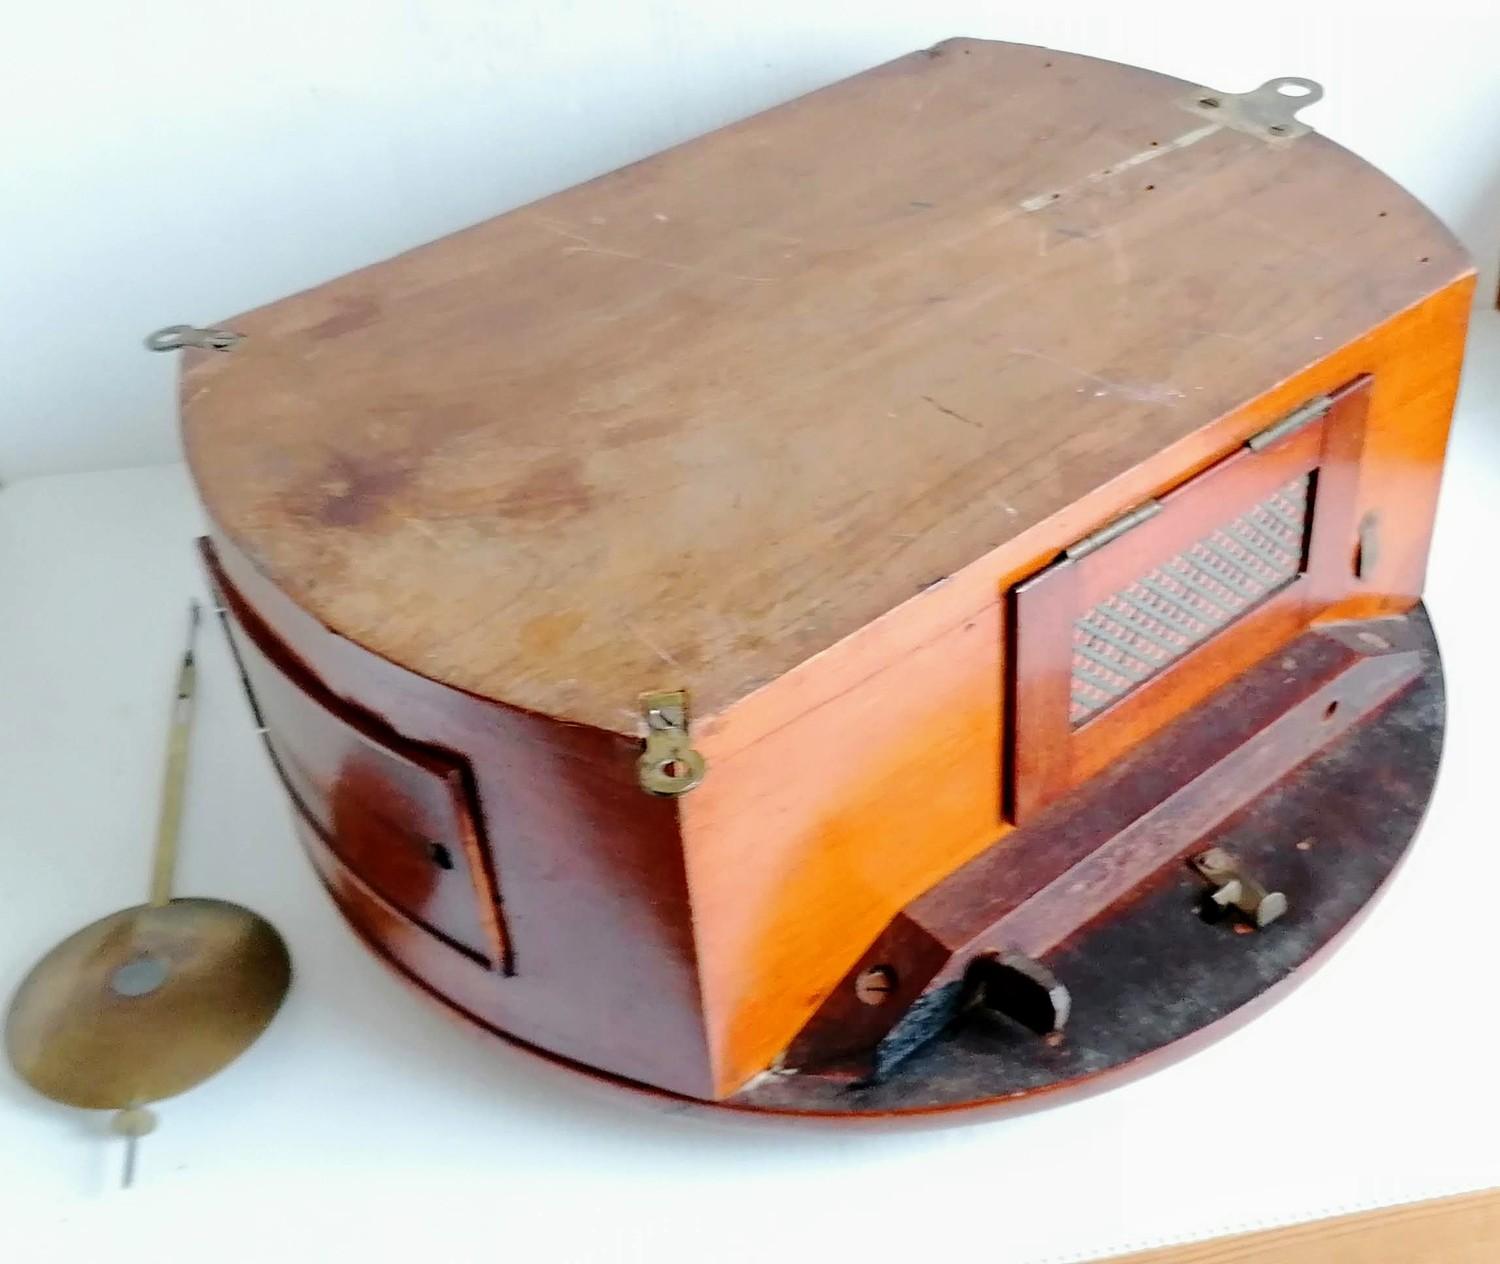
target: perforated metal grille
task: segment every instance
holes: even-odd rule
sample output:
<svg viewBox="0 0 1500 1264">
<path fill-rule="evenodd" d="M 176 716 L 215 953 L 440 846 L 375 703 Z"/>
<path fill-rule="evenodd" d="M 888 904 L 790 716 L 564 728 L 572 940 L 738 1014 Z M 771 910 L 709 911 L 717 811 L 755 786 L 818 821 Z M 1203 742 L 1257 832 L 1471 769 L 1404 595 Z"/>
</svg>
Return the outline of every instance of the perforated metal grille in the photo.
<svg viewBox="0 0 1500 1264">
<path fill-rule="evenodd" d="M 1290 582 L 1301 571 L 1313 474 L 1298 477 L 1257 505 L 1082 614 L 1074 623 L 1070 720 L 1076 727 L 1138 687 Z"/>
</svg>

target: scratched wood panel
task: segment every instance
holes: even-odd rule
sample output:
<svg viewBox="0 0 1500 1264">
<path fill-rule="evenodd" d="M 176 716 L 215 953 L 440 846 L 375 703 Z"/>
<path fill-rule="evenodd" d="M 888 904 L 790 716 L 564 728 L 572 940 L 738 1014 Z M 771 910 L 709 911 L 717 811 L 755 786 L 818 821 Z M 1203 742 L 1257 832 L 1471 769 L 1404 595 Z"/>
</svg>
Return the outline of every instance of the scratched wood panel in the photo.
<svg viewBox="0 0 1500 1264">
<path fill-rule="evenodd" d="M 1278 1264 L 1489 1264 L 1500 1256 L 1500 1191 L 1492 1190 L 1439 1200 L 1434 1200 L 1286 1227 L 1269 1231 L 1114 1257 L 1099 1264 Z"/>
<path fill-rule="evenodd" d="M 962 40 L 945 43 L 420 249 L 228 322 L 248 336 L 231 354 L 190 354 L 182 390 L 187 447 L 210 513 L 257 567 L 323 624 L 387 659 L 468 691 L 619 733 L 635 733 L 637 693 L 666 685 L 689 688 L 701 723 L 980 557 L 1008 543 L 1462 275 L 1468 267 L 1454 241 L 1425 210 L 1367 165 L 1316 134 L 1280 147 L 1206 122 L 1177 104 L 1187 85 L 1146 71 L 1035 48 Z"/>
</svg>

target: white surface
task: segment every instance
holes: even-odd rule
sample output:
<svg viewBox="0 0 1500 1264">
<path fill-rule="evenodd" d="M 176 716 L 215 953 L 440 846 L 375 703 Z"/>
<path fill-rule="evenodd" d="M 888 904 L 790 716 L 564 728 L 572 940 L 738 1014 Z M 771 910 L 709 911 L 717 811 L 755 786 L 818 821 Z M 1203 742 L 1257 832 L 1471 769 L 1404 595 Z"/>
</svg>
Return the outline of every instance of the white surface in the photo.
<svg viewBox="0 0 1500 1264">
<path fill-rule="evenodd" d="M 1492 549 L 1500 503 L 1500 316 L 1480 310 L 1429 588 L 1452 682 L 1449 744 L 1437 798 L 1413 858 L 1366 928 L 1307 986 L 1245 1030 L 1166 1072 L 1089 1101 L 1014 1119 L 879 1134 L 687 1114 L 600 1091 L 454 1022 L 387 973 L 344 929 L 299 853 L 219 636 L 208 628 L 180 890 L 241 900 L 272 917 L 291 943 L 298 976 L 287 1006 L 261 1043 L 220 1077 L 164 1107 L 135 1192 L 116 1192 L 119 1152 L 93 1117 L 42 1102 L 0 1067 L 0 1259 L 383 1260 L 735 1261 L 989 1259 L 1038 1264 L 1499 1183 L 1493 914 L 1484 892 L 1493 849 L 1496 585 Z M 1027 8 L 969 0 L 766 0 L 753 4 L 560 0 L 267 0 L 255 5 L 0 0 L 0 330 L 0 477 L 167 460 L 174 455 L 171 358 L 138 350 L 140 335 L 172 320 L 212 320 L 351 269 L 944 36 L 968 34 L 1025 40 L 1132 62 L 1234 90 L 1283 72 L 1320 78 L 1330 93 L 1308 118 L 1406 184 L 1466 237 L 1491 295 L 1500 240 L 1500 10 L 1489 0 L 1430 0 L 1419 8 L 1308 1 L 1292 9 L 1086 0 Z M 200 587 L 189 544 L 197 516 L 180 470 L 163 468 L 35 479 L 0 492 L 0 997 L 58 937 L 143 894 L 168 690 L 186 596 Z"/>
<path fill-rule="evenodd" d="M 1500 7 L 1491 0 L 1427 0 L 1418 7 L 1359 0 L 1300 0 L 1294 5 L 1214 4 L 1196 0 L 1036 0 L 1026 5 L 985 0 L 263 0 L 250 5 L 181 0 L 0 0 L 0 390 L 0 479 L 174 460 L 173 357 L 143 352 L 139 339 L 162 324 L 218 321 L 569 185 L 913 49 L 959 33 L 1037 43 L 1134 63 L 1228 90 L 1245 90 L 1278 73 L 1320 79 L 1329 95 L 1306 114 L 1322 131 L 1377 164 L 1430 204 L 1470 245 L 1493 295 L 1500 230 Z"/>
<path fill-rule="evenodd" d="M 281 796 L 255 739 L 222 638 L 207 628 L 179 891 L 240 900 L 270 916 L 289 940 L 298 974 L 287 1006 L 260 1043 L 218 1078 L 162 1107 L 163 1127 L 145 1143 L 141 1186 L 117 1193 L 119 1145 L 102 1139 L 103 1118 L 53 1106 L 0 1073 L 0 1253 L 7 1259 L 213 1259 L 408 1260 L 726 1261 L 959 1259 L 976 1250 L 1009 1264 L 1073 1260 L 1164 1241 L 1500 1183 L 1495 1137 L 1500 1081 L 1491 1071 L 1500 1028 L 1493 1003 L 1494 719 L 1500 704 L 1492 643 L 1500 612 L 1491 551 L 1500 500 L 1500 315 L 1480 311 L 1429 589 L 1452 685 L 1448 747 L 1435 804 L 1411 861 L 1371 920 L 1319 975 L 1250 1027 L 1167 1071 L 1093 1099 L 1014 1119 L 882 1133 L 691 1114 L 597 1089 L 453 1021 L 386 971 L 343 927 L 296 848 Z M 0 995 L 9 995 L 31 961 L 76 926 L 143 896 L 168 691 L 188 594 L 200 590 L 189 543 L 198 518 L 181 469 L 163 468 L 36 479 L 0 493 Z"/>
</svg>

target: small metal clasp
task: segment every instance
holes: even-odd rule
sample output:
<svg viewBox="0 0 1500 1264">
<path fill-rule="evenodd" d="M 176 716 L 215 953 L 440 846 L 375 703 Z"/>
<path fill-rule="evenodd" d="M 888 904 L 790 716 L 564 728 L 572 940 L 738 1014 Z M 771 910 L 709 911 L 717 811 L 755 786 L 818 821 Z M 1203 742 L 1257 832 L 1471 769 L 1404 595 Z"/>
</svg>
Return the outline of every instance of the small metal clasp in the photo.
<svg viewBox="0 0 1500 1264">
<path fill-rule="evenodd" d="M 242 339 L 243 335 L 229 330 L 217 328 L 203 328 L 182 324 L 157 329 L 143 340 L 147 349 L 160 352 L 171 351 L 190 347 L 209 350 L 227 351 Z"/>
<path fill-rule="evenodd" d="M 1285 142 L 1304 136 L 1314 129 L 1294 117 L 1298 111 L 1317 102 L 1324 94 L 1322 86 L 1311 79 L 1289 76 L 1270 79 L 1253 91 L 1237 94 L 1201 87 L 1179 103 L 1183 108 L 1227 127 L 1273 142 Z"/>
<path fill-rule="evenodd" d="M 691 745 L 688 730 L 686 693 L 679 691 L 644 694 L 640 700 L 646 728 L 645 748 L 636 765 L 642 789 L 656 795 L 679 795 L 696 787 L 702 780 L 706 770 L 706 761 Z"/>
<path fill-rule="evenodd" d="M 1283 915 L 1289 906 L 1285 895 L 1279 892 L 1269 892 L 1256 880 L 1244 872 L 1236 858 L 1225 849 L 1216 847 L 1192 857 L 1189 863 L 1194 870 L 1213 885 L 1215 889 L 1209 898 L 1219 908 L 1237 910 L 1257 927 L 1265 927 Z"/>
</svg>

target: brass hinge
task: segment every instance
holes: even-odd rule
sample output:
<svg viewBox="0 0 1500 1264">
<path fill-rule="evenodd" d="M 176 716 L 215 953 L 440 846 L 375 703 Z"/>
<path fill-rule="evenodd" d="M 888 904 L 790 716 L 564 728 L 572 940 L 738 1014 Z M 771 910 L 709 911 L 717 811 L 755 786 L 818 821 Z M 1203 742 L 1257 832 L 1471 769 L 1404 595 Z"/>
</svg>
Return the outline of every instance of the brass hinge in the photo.
<svg viewBox="0 0 1500 1264">
<path fill-rule="evenodd" d="M 1261 451 L 1302 428 L 1326 414 L 1334 402 L 1331 397 L 1325 395 L 1316 397 L 1286 416 L 1250 437 L 1244 445 L 1254 452 Z"/>
<path fill-rule="evenodd" d="M 688 727 L 687 694 L 682 691 L 645 693 L 640 700 L 646 730 L 644 750 L 637 762 L 638 777 L 643 790 L 656 795 L 680 795 L 696 787 L 702 780 L 706 770 L 705 760 L 691 745 Z"/>
<path fill-rule="evenodd" d="M 1152 499 L 1140 504 L 1077 541 L 1064 551 L 1065 558 L 1070 561 L 1076 560 L 1094 551 L 1159 514 L 1163 507 L 1159 501 Z"/>
</svg>

